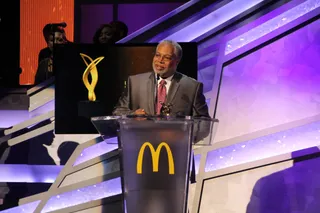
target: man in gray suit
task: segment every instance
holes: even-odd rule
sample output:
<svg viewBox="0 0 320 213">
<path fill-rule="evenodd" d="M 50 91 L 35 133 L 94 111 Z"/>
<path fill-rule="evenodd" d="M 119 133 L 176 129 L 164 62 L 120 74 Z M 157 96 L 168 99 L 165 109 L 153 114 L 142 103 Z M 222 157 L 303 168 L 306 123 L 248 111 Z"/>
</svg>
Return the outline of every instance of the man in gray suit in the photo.
<svg viewBox="0 0 320 213">
<path fill-rule="evenodd" d="M 160 114 L 159 109 L 162 101 L 167 105 L 171 105 L 171 115 L 189 116 L 193 116 L 210 118 L 207 105 L 203 93 L 203 84 L 191 78 L 176 71 L 178 65 L 182 57 L 182 48 L 177 42 L 166 40 L 158 44 L 153 60 L 153 72 L 144 73 L 132 76 L 129 77 L 125 93 L 120 99 L 113 113 L 115 115 L 126 115 L 130 114 L 139 115 L 153 115 Z M 193 132 L 194 142 L 198 142 L 210 134 L 211 122 L 195 122 Z M 195 183 L 195 168 L 194 157 L 193 159 L 191 178 L 191 183 Z M 165 94 L 161 93 L 162 90 Z"/>
<path fill-rule="evenodd" d="M 130 114 L 143 115 L 153 115 L 160 114 L 159 107 L 164 103 L 171 106 L 171 115 L 209 117 L 208 109 L 203 92 L 203 84 L 191 78 L 176 71 L 178 65 L 182 57 L 182 48 L 177 42 L 166 40 L 158 44 L 153 60 L 153 72 L 151 72 L 130 76 L 127 83 L 127 90 L 123 96 L 120 99 L 113 113 L 115 115 L 126 115 Z"/>
</svg>

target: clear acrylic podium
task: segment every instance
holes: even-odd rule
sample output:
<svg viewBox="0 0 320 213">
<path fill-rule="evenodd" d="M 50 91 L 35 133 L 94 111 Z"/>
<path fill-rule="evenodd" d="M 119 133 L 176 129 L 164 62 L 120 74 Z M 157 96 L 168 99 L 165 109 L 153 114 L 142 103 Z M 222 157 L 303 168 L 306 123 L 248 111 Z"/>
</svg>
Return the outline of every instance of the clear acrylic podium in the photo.
<svg viewBox="0 0 320 213">
<path fill-rule="evenodd" d="M 212 131 L 214 124 L 217 120 L 209 118 L 181 117 L 134 116 L 107 116 L 105 117 L 95 117 L 91 119 L 94 125 L 104 139 L 117 136 L 119 147 L 121 169 L 122 189 L 124 201 L 123 206 L 127 213 L 186 213 L 191 160 L 193 144 L 202 145 L 211 145 Z"/>
</svg>

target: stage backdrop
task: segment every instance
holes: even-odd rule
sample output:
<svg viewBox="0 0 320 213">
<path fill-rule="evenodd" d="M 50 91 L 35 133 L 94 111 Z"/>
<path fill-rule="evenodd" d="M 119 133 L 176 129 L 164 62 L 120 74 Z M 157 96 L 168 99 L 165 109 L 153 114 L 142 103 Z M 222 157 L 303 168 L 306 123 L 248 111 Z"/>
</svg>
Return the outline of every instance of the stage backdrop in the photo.
<svg viewBox="0 0 320 213">
<path fill-rule="evenodd" d="M 88 44 L 73 44 L 57 47 L 56 49 L 54 69 L 56 71 L 55 104 L 55 134 L 96 134 L 97 132 L 88 117 L 92 111 L 100 110 L 99 115 L 111 115 L 112 111 L 123 91 L 124 83 L 130 74 L 131 75 L 152 71 L 152 61 L 157 44 L 153 43 L 149 44 L 119 44 L 111 46 Z M 93 61 L 99 57 L 104 57 L 96 66 L 98 74 L 98 82 L 95 91 L 97 100 L 96 102 L 97 108 L 90 108 L 94 104 L 87 104 L 88 100 L 88 91 L 83 82 L 82 77 L 87 66 L 79 53 L 87 54 Z M 183 49 L 183 57 L 178 67 L 178 71 L 196 79 L 197 75 L 197 43 L 180 43 Z"/>
<path fill-rule="evenodd" d="M 223 67 L 223 73 L 218 102 L 216 110 L 216 118 L 220 121 L 217 133 L 215 137 L 215 142 L 219 142 L 232 138 L 245 135 L 254 132 L 314 116 L 320 114 L 320 66 L 319 62 L 320 54 L 320 19 L 288 35 L 277 40 L 250 54 Z"/>
<path fill-rule="evenodd" d="M 44 1 L 38 0 L 24 0 L 20 2 L 20 67 L 22 68 L 22 72 L 20 76 L 20 85 L 32 85 L 34 82 L 34 77 L 36 73 L 38 64 L 38 55 L 41 49 L 46 47 L 46 43 L 43 36 L 42 30 L 44 26 L 48 23 L 53 23 L 66 22 L 68 26 L 65 29 L 67 36 L 70 41 L 73 41 L 74 9 L 74 0 L 48 0 Z"/>
</svg>

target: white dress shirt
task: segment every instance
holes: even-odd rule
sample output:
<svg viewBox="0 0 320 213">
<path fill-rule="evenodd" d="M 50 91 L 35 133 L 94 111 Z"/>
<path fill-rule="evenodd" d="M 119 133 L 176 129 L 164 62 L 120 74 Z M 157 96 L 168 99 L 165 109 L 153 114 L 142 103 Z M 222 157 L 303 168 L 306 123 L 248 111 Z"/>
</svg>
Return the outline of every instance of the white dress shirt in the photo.
<svg viewBox="0 0 320 213">
<path fill-rule="evenodd" d="M 157 82 L 158 88 L 160 85 L 161 80 L 165 80 L 166 82 L 165 87 L 166 85 L 166 93 L 168 94 L 170 87 L 172 81 L 173 75 L 169 77 L 165 79 L 164 79 L 160 77 L 159 76 L 159 80 Z"/>
</svg>

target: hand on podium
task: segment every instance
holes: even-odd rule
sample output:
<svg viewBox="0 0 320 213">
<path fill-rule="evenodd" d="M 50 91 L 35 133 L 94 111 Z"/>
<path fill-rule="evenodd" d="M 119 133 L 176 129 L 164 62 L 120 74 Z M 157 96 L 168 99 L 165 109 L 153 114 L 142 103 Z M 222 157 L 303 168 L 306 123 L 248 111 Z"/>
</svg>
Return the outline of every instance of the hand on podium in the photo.
<svg viewBox="0 0 320 213">
<path fill-rule="evenodd" d="M 138 109 L 133 113 L 136 115 L 147 115 L 147 114 L 144 109 Z"/>
</svg>

